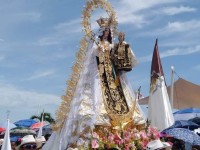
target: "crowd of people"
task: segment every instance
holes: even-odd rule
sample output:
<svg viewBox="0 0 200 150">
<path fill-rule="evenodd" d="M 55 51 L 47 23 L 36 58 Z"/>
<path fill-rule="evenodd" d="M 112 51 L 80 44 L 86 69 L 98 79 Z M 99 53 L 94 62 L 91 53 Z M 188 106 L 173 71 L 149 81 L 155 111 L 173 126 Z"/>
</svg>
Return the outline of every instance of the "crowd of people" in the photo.
<svg viewBox="0 0 200 150">
<path fill-rule="evenodd" d="M 48 139 L 50 135 L 41 136 L 39 137 L 35 137 L 32 135 L 25 135 L 24 137 L 20 138 L 17 139 L 17 141 L 13 140 L 10 140 L 11 144 L 11 150 L 41 150 L 43 146 L 46 142 Z M 0 148 L 1 150 L 4 140 L 4 139 L 0 139 Z"/>
</svg>

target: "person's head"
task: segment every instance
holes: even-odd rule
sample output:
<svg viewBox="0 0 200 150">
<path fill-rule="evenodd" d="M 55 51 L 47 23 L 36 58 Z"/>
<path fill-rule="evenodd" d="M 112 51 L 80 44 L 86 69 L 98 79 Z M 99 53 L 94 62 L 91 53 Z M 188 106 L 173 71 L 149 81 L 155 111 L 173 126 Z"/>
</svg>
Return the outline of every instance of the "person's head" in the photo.
<svg viewBox="0 0 200 150">
<path fill-rule="evenodd" d="M 112 39 L 111 32 L 110 28 L 106 27 L 105 27 L 103 31 L 103 34 L 100 36 L 99 37 L 101 41 L 105 40 L 105 39 L 110 43 L 112 43 Z"/>
<path fill-rule="evenodd" d="M 15 150 L 16 144 L 16 142 L 12 141 L 11 142 L 11 149 L 14 150 Z"/>
<path fill-rule="evenodd" d="M 51 134 L 47 134 L 46 133 L 45 138 L 47 142 L 49 138 L 50 138 Z"/>
<path fill-rule="evenodd" d="M 156 149 L 165 150 L 170 150 L 172 146 L 168 143 L 166 142 L 161 142 L 160 139 L 155 140 L 151 141 L 147 144 L 147 146 L 146 150 L 158 150 Z"/>
<path fill-rule="evenodd" d="M 0 139 L 0 145 L 2 145 L 4 140 L 5 139 Z"/>
<path fill-rule="evenodd" d="M 0 147 L 1 149 L 4 139 L 0 139 Z"/>
<path fill-rule="evenodd" d="M 118 39 L 120 43 L 124 41 L 125 39 L 125 33 L 121 32 L 119 32 L 118 37 Z"/>
<path fill-rule="evenodd" d="M 36 150 L 37 147 L 35 143 L 29 143 L 22 145 L 19 150 Z"/>
<path fill-rule="evenodd" d="M 34 135 L 28 135 L 24 136 L 21 140 L 21 144 L 18 146 L 18 150 L 36 150 L 37 147 L 35 139 L 33 136 Z"/>
<path fill-rule="evenodd" d="M 36 140 L 37 149 L 42 149 L 43 146 L 46 142 L 46 140 L 44 136 L 40 136 L 42 137 L 38 137 L 34 140 Z"/>
</svg>

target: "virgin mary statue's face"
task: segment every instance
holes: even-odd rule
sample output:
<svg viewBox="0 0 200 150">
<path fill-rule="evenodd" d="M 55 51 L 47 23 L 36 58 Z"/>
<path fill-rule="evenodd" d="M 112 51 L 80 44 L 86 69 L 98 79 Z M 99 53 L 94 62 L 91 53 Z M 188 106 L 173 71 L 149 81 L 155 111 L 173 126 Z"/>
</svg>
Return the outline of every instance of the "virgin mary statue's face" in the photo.
<svg viewBox="0 0 200 150">
<path fill-rule="evenodd" d="M 104 38 L 107 38 L 109 35 L 109 28 L 105 28 L 104 33 Z"/>
</svg>

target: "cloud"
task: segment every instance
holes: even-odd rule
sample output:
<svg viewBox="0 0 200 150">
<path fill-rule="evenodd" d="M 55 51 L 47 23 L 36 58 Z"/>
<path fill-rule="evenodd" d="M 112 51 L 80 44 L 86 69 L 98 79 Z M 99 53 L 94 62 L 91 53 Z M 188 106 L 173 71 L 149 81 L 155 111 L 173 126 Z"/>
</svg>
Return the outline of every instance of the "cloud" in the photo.
<svg viewBox="0 0 200 150">
<path fill-rule="evenodd" d="M 66 32 L 76 32 L 78 31 L 69 31 L 68 28 L 68 27 L 73 26 L 79 24 L 80 24 L 81 20 L 82 19 L 76 19 L 69 21 L 60 23 L 55 26 L 54 29 L 58 30 L 56 31 L 61 31 L 59 30 L 63 31 L 65 28 Z"/>
<path fill-rule="evenodd" d="M 168 34 L 176 32 L 183 32 L 193 30 L 200 27 L 200 21 L 198 20 L 189 20 L 191 21 L 181 22 L 176 21 L 178 22 L 169 22 L 167 26 L 165 28 L 161 29 L 160 28 L 160 33 L 163 34 L 167 34 L 168 32 Z"/>
<path fill-rule="evenodd" d="M 117 13 L 117 17 L 120 24 L 131 24 L 138 28 L 140 28 L 149 23 L 148 19 L 144 16 L 149 14 L 149 11 L 141 13 L 142 10 L 146 10 L 153 7 L 164 4 L 169 3 L 173 3 L 177 1 L 175 0 L 162 1 L 156 0 L 143 1 L 129 0 L 123 0 L 119 2 L 114 1 L 111 3 L 115 6 L 114 8 Z M 44 36 L 38 40 L 39 45 L 55 45 L 60 44 L 64 42 L 66 42 L 68 36 L 69 37 L 73 38 L 71 35 L 82 32 L 81 25 L 80 26 L 81 20 L 81 18 L 75 19 L 70 21 L 64 22 L 62 22 L 53 27 L 52 28 L 52 34 Z M 91 21 L 93 18 L 98 19 L 96 18 L 102 15 L 104 16 L 105 12 L 101 12 L 103 11 L 95 13 L 97 12 L 92 13 Z M 97 29 L 97 24 L 93 25 L 92 23 L 92 29 Z M 138 3 L 137 4 L 137 5 L 134 4 Z"/>
<path fill-rule="evenodd" d="M 168 50 L 160 54 L 161 58 L 169 57 L 170 56 L 183 55 L 187 55 L 195 53 L 200 52 L 200 45 L 198 45 L 194 47 L 190 47 L 183 49 L 185 48 L 176 48 L 172 50 Z"/>
<path fill-rule="evenodd" d="M 172 34 L 183 33 L 190 31 L 191 32 L 195 32 L 199 31 L 200 25 L 200 20 L 188 20 L 190 21 L 180 22 L 181 21 L 168 22 L 168 23 L 165 27 L 153 30 L 154 31 L 144 32 L 139 34 L 142 36 L 151 36 L 157 34 L 155 35 L 159 35 L 168 36 Z"/>
<path fill-rule="evenodd" d="M 150 22 L 147 17 L 149 13 L 148 9 L 161 5 L 169 3 L 174 3 L 178 0 L 166 0 L 162 1 L 156 0 L 141 1 L 133 0 L 123 0 L 119 2 L 114 1 L 113 0 L 112 5 L 114 5 L 114 8 L 117 13 L 118 22 L 123 25 L 124 24 L 130 24 L 138 28 L 142 28 L 142 27 Z M 73 20 L 59 23 L 53 27 L 52 26 L 51 34 L 41 37 L 38 41 L 39 45 L 56 45 L 61 44 L 65 42 L 70 38 L 75 38 L 72 35 L 83 32 L 80 24 L 81 22 L 81 18 L 76 18 Z M 105 16 L 105 11 L 98 11 L 97 9 L 97 12 L 92 13 L 91 19 L 93 23 L 93 21 L 95 17 L 95 21 L 99 16 Z M 99 27 L 95 24 L 92 24 L 92 29 L 94 30 L 98 28 Z M 140 11 L 146 11 L 144 12 L 140 13 L 142 12 Z M 138 3 L 137 4 L 137 5 L 134 4 Z"/>
<path fill-rule="evenodd" d="M 80 19 L 75 19 L 73 20 L 59 23 L 51 28 L 51 34 L 44 36 L 39 39 L 37 43 L 42 46 L 51 45 L 56 45 L 64 43 L 69 39 L 72 38 L 74 38 L 74 36 L 71 36 L 77 33 L 81 32 L 81 30 L 82 30 L 80 25 L 81 21 Z"/>
<path fill-rule="evenodd" d="M 147 19 L 144 19 L 146 18 L 142 15 L 139 15 L 131 13 L 130 13 L 123 11 L 123 13 L 120 13 L 118 16 L 119 19 L 118 20 L 119 23 L 122 24 L 131 24 L 138 28 L 142 28 L 143 26 L 144 25 L 148 23 Z"/>
<path fill-rule="evenodd" d="M 173 3 L 177 2 L 177 0 L 165 0 L 161 1 L 157 0 L 150 0 L 146 1 L 144 0 L 140 1 L 134 0 L 123 0 L 118 3 L 116 3 L 116 7 L 115 7 L 120 24 L 131 24 L 135 26 L 136 27 L 140 28 L 144 26 L 144 25 L 149 23 L 150 21 L 149 19 L 148 21 L 149 12 L 152 11 L 151 8 L 159 6 L 164 4 Z"/>
<path fill-rule="evenodd" d="M 0 108 L 1 115 L 2 114 L 4 110 L 10 110 L 12 114 L 14 111 L 14 115 L 13 118 L 16 119 L 24 119 L 19 116 L 24 117 L 26 116 L 29 117 L 36 114 L 40 108 L 40 112 L 44 107 L 44 110 L 48 112 L 53 113 L 55 112 L 56 107 L 58 107 L 60 98 L 57 96 L 49 94 L 33 92 L 20 89 L 8 84 L 2 83 L 0 83 L 0 97 L 1 101 L 0 106 L 1 110 Z M 17 116 L 15 115 L 18 114 Z"/>
<path fill-rule="evenodd" d="M 18 13 L 13 15 L 13 17 L 14 17 L 21 21 L 27 21 L 36 22 L 40 21 L 41 17 L 41 14 L 38 12 L 26 12 L 22 13 Z"/>
<path fill-rule="evenodd" d="M 33 73 L 35 74 L 30 77 L 24 80 L 32 80 L 45 77 L 48 76 L 49 76 L 55 73 L 55 70 L 47 70 L 45 71 Z"/>
<path fill-rule="evenodd" d="M 188 12 L 195 12 L 196 10 L 197 9 L 190 7 L 180 6 L 178 7 L 166 7 L 162 9 L 161 8 L 161 12 L 165 14 L 173 16 L 171 15 L 174 15 Z"/>
<path fill-rule="evenodd" d="M 149 1 L 143 0 L 140 1 L 136 0 L 122 0 L 119 6 L 119 7 L 123 7 L 127 9 L 129 8 L 130 10 L 130 7 L 132 12 L 137 12 L 142 10 L 151 8 L 157 6 L 170 3 L 174 3 L 178 1 L 176 0 L 162 0 L 164 1 L 156 0 L 147 0 Z"/>
<path fill-rule="evenodd" d="M 171 49 L 173 50 L 167 50 L 163 52 L 160 53 L 160 57 L 163 58 L 173 56 L 183 55 L 187 55 L 200 52 L 200 45 L 196 45 L 195 47 L 181 48 L 182 47 Z M 139 62 L 142 63 L 151 61 L 152 58 L 152 54 L 150 55 L 138 58 Z"/>
</svg>

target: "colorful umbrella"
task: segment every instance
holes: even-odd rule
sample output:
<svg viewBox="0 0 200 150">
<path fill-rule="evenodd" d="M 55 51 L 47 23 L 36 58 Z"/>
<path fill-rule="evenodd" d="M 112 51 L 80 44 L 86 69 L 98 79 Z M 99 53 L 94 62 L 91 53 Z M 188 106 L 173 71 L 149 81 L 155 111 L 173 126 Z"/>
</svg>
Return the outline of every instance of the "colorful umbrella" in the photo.
<svg viewBox="0 0 200 150">
<path fill-rule="evenodd" d="M 35 123 L 29 128 L 34 129 L 38 129 L 42 126 L 45 126 L 47 124 L 44 122 L 38 122 L 36 123 Z"/>
<path fill-rule="evenodd" d="M 6 130 L 5 128 L 0 127 L 0 133 Z"/>
<path fill-rule="evenodd" d="M 25 120 L 20 120 L 14 123 L 16 126 L 21 127 L 29 127 L 38 122 L 32 119 L 23 119 Z"/>
</svg>

